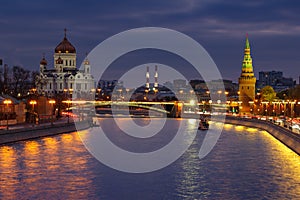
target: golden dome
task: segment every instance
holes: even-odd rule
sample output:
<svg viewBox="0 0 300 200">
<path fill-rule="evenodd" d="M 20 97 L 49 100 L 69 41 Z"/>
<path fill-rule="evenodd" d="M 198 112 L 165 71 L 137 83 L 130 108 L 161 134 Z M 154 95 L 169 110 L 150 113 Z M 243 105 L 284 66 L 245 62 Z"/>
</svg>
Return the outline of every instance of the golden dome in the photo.
<svg viewBox="0 0 300 200">
<path fill-rule="evenodd" d="M 55 53 L 76 53 L 76 49 L 75 48 L 68 40 L 66 36 L 66 30 L 65 28 L 65 33 L 64 38 L 57 46 L 55 49 Z"/>
<path fill-rule="evenodd" d="M 40 65 L 47 65 L 47 61 L 44 56 L 40 62 Z"/>
</svg>

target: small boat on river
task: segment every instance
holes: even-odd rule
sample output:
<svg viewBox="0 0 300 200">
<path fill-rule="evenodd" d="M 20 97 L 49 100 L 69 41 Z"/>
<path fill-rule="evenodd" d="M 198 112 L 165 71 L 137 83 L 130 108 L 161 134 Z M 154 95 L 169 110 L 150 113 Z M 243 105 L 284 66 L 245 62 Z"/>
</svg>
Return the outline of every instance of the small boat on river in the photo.
<svg viewBox="0 0 300 200">
<path fill-rule="evenodd" d="M 208 121 L 204 118 L 201 118 L 199 123 L 198 130 L 208 130 L 209 129 L 209 125 Z"/>
</svg>

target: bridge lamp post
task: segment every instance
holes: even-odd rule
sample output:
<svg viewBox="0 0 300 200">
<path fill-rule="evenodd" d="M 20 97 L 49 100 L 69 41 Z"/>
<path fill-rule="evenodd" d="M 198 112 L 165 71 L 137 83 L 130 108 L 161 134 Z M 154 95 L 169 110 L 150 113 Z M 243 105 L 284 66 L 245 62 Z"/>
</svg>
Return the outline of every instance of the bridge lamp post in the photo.
<svg viewBox="0 0 300 200">
<path fill-rule="evenodd" d="M 126 94 L 128 101 L 129 99 L 129 95 L 128 97 L 130 89 L 128 88 L 126 88 Z"/>
<path fill-rule="evenodd" d="M 275 115 L 276 118 L 279 111 L 280 113 L 280 102 L 278 101 L 275 102 L 272 102 L 273 105 L 275 105 L 275 108 L 273 108 Z M 280 115 L 280 114 L 279 113 L 279 115 Z"/>
<path fill-rule="evenodd" d="M 295 101 L 291 101 L 291 118 L 294 118 L 294 106 L 296 103 L 296 99 Z"/>
<path fill-rule="evenodd" d="M 224 92 L 224 93 L 226 97 L 226 101 L 228 98 L 229 92 L 227 91 Z"/>
<path fill-rule="evenodd" d="M 250 113 L 253 114 L 254 106 L 254 101 L 249 101 L 250 107 Z"/>
<path fill-rule="evenodd" d="M 204 101 L 202 101 L 202 107 L 203 105 L 202 109 L 203 113 L 204 114 L 206 110 L 206 102 Z"/>
<path fill-rule="evenodd" d="M 264 101 L 262 103 L 263 107 L 261 108 L 264 109 L 264 115 L 267 116 L 268 114 L 267 110 L 268 112 L 268 102 Z"/>
<path fill-rule="evenodd" d="M 194 92 L 194 90 L 190 90 L 190 96 L 192 99 Z"/>
<path fill-rule="evenodd" d="M 211 99 L 208 101 L 209 105 L 210 113 L 212 113 L 212 105 L 213 101 Z"/>
<path fill-rule="evenodd" d="M 222 91 L 220 89 L 218 92 L 217 90 L 218 96 L 218 100 L 219 98 L 218 102 L 220 100 L 221 102 L 220 97 L 221 93 L 222 95 Z"/>
<path fill-rule="evenodd" d="M 97 88 L 97 96 L 98 100 L 100 100 L 101 90 L 101 88 Z"/>
<path fill-rule="evenodd" d="M 53 125 L 53 107 L 56 102 L 55 100 L 49 100 L 49 102 L 51 105 L 51 125 Z"/>
<path fill-rule="evenodd" d="M 210 91 L 208 90 L 205 92 L 207 97 L 210 97 Z"/>
<path fill-rule="evenodd" d="M 230 113 L 230 109 L 231 101 L 227 100 L 226 103 L 226 112 Z"/>
<path fill-rule="evenodd" d="M 241 111 L 243 107 L 242 106 L 242 101 L 239 101 L 237 102 L 238 106 L 239 111 L 238 109 L 239 112 L 239 115 L 241 115 Z M 237 93 L 240 94 L 240 92 Z"/>
<path fill-rule="evenodd" d="M 9 105 L 13 103 L 12 102 L 10 99 L 6 99 L 5 101 L 4 99 L 4 104 L 8 105 L 7 106 L 7 112 L 6 116 L 7 122 L 7 131 L 9 129 L 8 122 L 8 115 L 9 111 L 8 113 L 9 109 Z"/>
<path fill-rule="evenodd" d="M 69 111 L 70 109 L 70 103 L 72 103 L 72 101 L 70 100 L 68 100 L 64 102 L 68 103 L 67 104 L 67 123 L 69 123 L 69 121 L 70 115 L 69 117 L 70 113 Z"/>
<path fill-rule="evenodd" d="M 193 99 L 189 101 L 189 103 L 191 107 L 190 106 L 190 111 L 195 111 L 193 110 L 192 110 L 192 106 L 193 108 L 196 104 L 195 99 L 194 101 Z"/>
<path fill-rule="evenodd" d="M 189 104 L 190 102 L 190 105 L 193 105 L 191 106 L 195 105 L 195 100 L 190 100 Z"/>
</svg>

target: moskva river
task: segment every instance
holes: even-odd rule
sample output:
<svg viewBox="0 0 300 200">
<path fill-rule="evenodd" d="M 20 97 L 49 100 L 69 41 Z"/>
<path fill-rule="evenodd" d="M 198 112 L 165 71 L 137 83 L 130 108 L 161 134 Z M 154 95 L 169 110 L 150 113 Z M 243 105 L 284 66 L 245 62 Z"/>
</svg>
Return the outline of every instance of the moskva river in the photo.
<svg viewBox="0 0 300 200">
<path fill-rule="evenodd" d="M 89 132 L 85 131 L 70 133 L 0 146 L 0 199 L 107 199 L 111 200 L 118 199 L 230 199 L 300 199 L 300 157 L 275 139 L 265 131 L 240 126 L 226 125 L 216 145 L 210 153 L 202 161 L 197 156 L 206 131 L 196 131 L 197 135 L 189 149 L 176 161 L 167 167 L 157 171 L 146 173 L 126 173 L 107 167 L 92 156 L 82 143 L 79 134 L 83 137 L 88 138 Z M 168 138 L 181 121 L 186 119 L 171 119 L 163 130 L 163 137 L 154 137 L 148 141 L 144 149 L 140 149 L 143 143 L 137 145 L 137 141 L 125 139 L 125 145 L 118 129 L 110 128 L 113 119 L 102 119 L 100 124 L 104 129 L 109 130 L 110 138 L 115 139 L 120 146 L 127 145 L 129 150 L 144 151 L 149 150 L 154 146 L 161 148 L 172 139 Z M 137 124 L 148 123 L 143 119 L 135 119 Z M 125 124 L 128 119 L 122 119 Z"/>
</svg>

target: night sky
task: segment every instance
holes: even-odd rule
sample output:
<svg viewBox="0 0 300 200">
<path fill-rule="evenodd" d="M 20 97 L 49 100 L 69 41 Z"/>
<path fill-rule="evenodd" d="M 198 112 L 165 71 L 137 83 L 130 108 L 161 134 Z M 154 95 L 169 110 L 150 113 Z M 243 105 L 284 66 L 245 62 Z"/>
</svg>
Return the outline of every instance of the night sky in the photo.
<svg viewBox="0 0 300 200">
<path fill-rule="evenodd" d="M 44 52 L 50 66 L 53 66 L 53 53 L 56 46 L 63 38 L 64 28 L 68 28 L 67 37 L 76 48 L 78 57 L 77 63 L 81 63 L 86 53 L 90 51 L 102 41 L 111 36 L 127 29 L 150 26 L 174 29 L 188 35 L 200 43 L 208 52 L 216 63 L 225 79 L 233 79 L 236 83 L 241 70 L 246 32 L 248 33 L 251 46 L 254 69 L 257 75 L 259 71 L 278 70 L 284 71 L 284 76 L 295 78 L 298 82 L 300 62 L 300 1 L 294 0 L 269 0 L 265 1 L 257 0 L 250 0 L 246 1 L 236 0 L 156 0 L 148 1 L 144 0 L 74 1 L 60 1 L 56 0 L 40 1 L 19 1 L 12 0 L 1 2 L 0 11 L 0 58 L 10 66 L 19 65 L 31 70 L 38 70 L 40 61 Z"/>
</svg>

